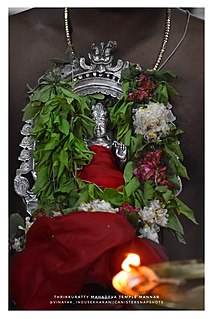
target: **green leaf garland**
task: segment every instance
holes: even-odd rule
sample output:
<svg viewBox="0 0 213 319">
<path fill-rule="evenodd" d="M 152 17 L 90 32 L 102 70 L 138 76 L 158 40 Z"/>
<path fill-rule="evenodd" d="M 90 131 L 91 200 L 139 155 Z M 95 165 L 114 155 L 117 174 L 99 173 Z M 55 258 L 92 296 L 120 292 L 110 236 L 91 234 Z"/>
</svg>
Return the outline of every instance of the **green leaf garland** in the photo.
<svg viewBox="0 0 213 319">
<path fill-rule="evenodd" d="M 166 107 L 171 97 L 178 94 L 170 84 L 177 77 L 169 71 L 162 71 L 144 70 L 133 64 L 128 68 L 122 71 L 122 86 L 123 94 L 117 102 L 109 104 L 108 110 L 110 123 L 117 141 L 125 144 L 128 150 L 128 160 L 124 168 L 124 177 L 125 185 L 118 189 L 107 188 L 103 189 L 92 183 L 86 183 L 78 178 L 78 169 L 88 164 L 93 157 L 93 153 L 84 142 L 84 136 L 93 137 L 95 123 L 90 117 L 92 105 L 100 101 L 105 101 L 106 97 L 102 93 L 98 93 L 85 96 L 81 96 L 73 91 L 74 83 L 65 80 L 61 80 L 55 76 L 47 74 L 40 78 L 37 87 L 29 90 L 29 101 L 23 110 L 23 120 L 33 120 L 34 124 L 31 134 L 37 144 L 34 152 L 35 168 L 37 176 L 33 189 L 39 200 L 38 210 L 42 209 L 45 214 L 51 216 L 53 211 L 60 211 L 64 214 L 77 210 L 81 203 L 100 199 L 110 203 L 114 207 L 120 207 L 126 203 L 138 209 L 142 209 L 148 206 L 151 201 L 158 200 L 165 205 L 168 212 L 168 222 L 166 227 L 174 233 L 180 242 L 184 243 L 184 232 L 178 217 L 181 213 L 196 224 L 194 213 L 175 194 L 180 186 L 178 176 L 189 179 L 186 168 L 182 163 L 183 157 L 178 138 L 183 132 L 172 123 L 168 123 L 169 131 L 159 139 L 155 141 L 148 141 L 143 134 L 136 134 L 133 121 L 134 114 L 139 108 L 144 108 L 151 103 L 163 103 Z M 156 166 L 157 178 L 151 177 L 141 181 L 137 176 L 136 171 L 138 166 L 147 154 L 153 154 L 158 150 L 162 152 L 160 162 Z M 127 213 L 128 217 L 133 226 L 138 230 L 140 218 L 137 213 Z M 166 185 L 160 184 L 157 179 L 163 171 L 166 176 Z M 173 184 L 173 188 L 168 187 Z"/>
</svg>

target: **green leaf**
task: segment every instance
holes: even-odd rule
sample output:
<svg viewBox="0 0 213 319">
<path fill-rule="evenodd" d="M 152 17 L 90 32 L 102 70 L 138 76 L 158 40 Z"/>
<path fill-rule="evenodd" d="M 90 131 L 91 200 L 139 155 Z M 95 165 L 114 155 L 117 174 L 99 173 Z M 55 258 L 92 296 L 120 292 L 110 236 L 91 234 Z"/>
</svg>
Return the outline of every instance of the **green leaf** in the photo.
<svg viewBox="0 0 213 319">
<path fill-rule="evenodd" d="M 135 228 L 137 228 L 139 217 L 138 213 L 134 212 L 126 212 L 125 214 L 129 223 Z"/>
<path fill-rule="evenodd" d="M 131 73 L 129 68 L 126 68 L 121 71 L 121 76 L 123 81 L 127 81 L 131 80 Z"/>
<path fill-rule="evenodd" d="M 121 115 L 125 114 L 126 111 L 129 106 L 133 104 L 133 102 L 131 102 L 125 103 L 127 102 L 123 99 L 125 98 L 121 98 L 114 106 L 111 110 L 110 115 L 110 119 L 112 123 L 121 124 L 123 123 L 123 120 L 121 119 Z"/>
<path fill-rule="evenodd" d="M 54 182 L 52 181 L 46 181 L 46 183 L 42 190 L 42 194 L 41 194 L 39 199 L 41 200 L 39 201 L 43 200 L 45 201 L 52 198 L 53 195 L 52 195 L 54 191 Z"/>
<path fill-rule="evenodd" d="M 40 191 L 41 191 L 43 187 L 45 187 L 46 184 L 49 178 L 49 173 L 48 175 L 49 170 L 47 166 L 42 166 L 44 167 L 41 167 L 37 173 L 37 177 L 35 181 L 34 188 L 35 186 L 35 192 Z"/>
<path fill-rule="evenodd" d="M 72 192 L 71 196 L 70 194 L 67 200 L 68 205 L 67 203 L 67 205 L 70 207 L 69 210 L 65 211 L 65 214 L 67 214 L 71 212 L 72 211 L 76 211 L 78 209 L 79 205 L 78 201 L 79 197 L 79 194 L 75 193 L 77 192 Z M 63 212 L 64 214 L 64 209 Z"/>
<path fill-rule="evenodd" d="M 89 200 L 89 196 L 88 189 L 83 189 L 85 190 L 81 190 L 78 201 L 77 202 L 76 206 L 78 207 L 81 203 L 86 202 L 90 201 Z"/>
<path fill-rule="evenodd" d="M 129 181 L 131 180 L 133 176 L 134 164 L 132 161 L 131 161 L 127 162 L 127 163 L 124 170 L 124 179 L 125 183 L 131 182 Z"/>
<path fill-rule="evenodd" d="M 176 208 L 179 214 L 180 214 L 180 213 L 184 215 L 190 220 L 196 224 L 198 225 L 198 224 L 195 218 L 193 211 L 184 203 L 178 198 L 176 196 L 175 200 L 177 204 L 177 208 Z"/>
<path fill-rule="evenodd" d="M 139 208 L 139 209 L 142 208 L 141 201 L 136 198 L 134 198 L 135 204 L 134 202 L 134 207 Z M 137 197 L 137 196 L 136 195 L 136 197 Z"/>
<path fill-rule="evenodd" d="M 69 105 L 73 102 L 74 98 L 72 97 L 67 97 L 66 100 Z"/>
<path fill-rule="evenodd" d="M 70 125 L 69 123 L 66 119 L 62 118 L 61 120 L 60 118 L 60 123 L 58 127 L 61 132 L 65 135 L 67 136 L 69 133 L 70 129 Z"/>
<path fill-rule="evenodd" d="M 42 110 L 44 113 L 53 112 L 53 110 L 57 109 L 57 111 L 60 111 L 60 107 L 59 102 L 56 96 L 54 99 L 48 101 L 43 105 L 43 109 Z M 36 102 L 35 100 L 34 104 Z"/>
<path fill-rule="evenodd" d="M 130 157 L 135 156 L 139 149 L 142 149 L 140 148 L 147 146 L 145 145 L 147 144 L 143 145 L 143 136 L 139 134 L 137 134 L 136 137 L 132 136 L 131 135 L 130 144 L 130 149 L 129 147 L 130 153 Z"/>
<path fill-rule="evenodd" d="M 46 113 L 41 112 L 39 115 L 39 118 L 38 119 L 41 124 L 42 125 L 43 125 L 49 121 L 50 119 L 50 112 Z"/>
<path fill-rule="evenodd" d="M 137 189 L 135 193 L 135 195 L 137 199 L 140 204 L 140 207 L 136 206 L 136 207 L 141 208 L 142 208 L 142 207 L 144 204 L 143 191 L 141 189 Z"/>
<path fill-rule="evenodd" d="M 121 140 L 123 136 L 124 135 L 128 132 L 129 128 L 129 124 L 127 123 L 123 124 L 125 123 L 123 123 L 117 126 L 117 140 Z"/>
<path fill-rule="evenodd" d="M 94 194 L 95 187 L 94 184 L 90 183 L 88 186 L 88 190 L 89 198 L 90 200 L 94 200 L 95 199 Z"/>
<path fill-rule="evenodd" d="M 123 82 L 122 85 L 122 89 L 124 96 L 127 96 L 129 88 L 129 82 Z"/>
<path fill-rule="evenodd" d="M 150 200 L 148 199 L 153 199 L 154 191 L 154 189 L 152 183 L 148 181 L 145 181 L 144 184 L 144 190 L 143 195 L 144 193 L 144 199 Z"/>
<path fill-rule="evenodd" d="M 72 91 L 67 89 L 60 86 L 60 89 L 63 94 L 67 97 L 73 98 L 74 99 L 78 101 L 79 103 L 80 101 L 80 96 Z"/>
<path fill-rule="evenodd" d="M 177 157 L 177 156 L 174 152 L 169 149 L 167 145 L 165 145 L 164 150 L 170 157 L 172 161 L 170 164 L 172 167 L 172 163 L 173 164 L 177 174 L 178 175 L 186 178 L 189 179 L 189 177 L 187 173 L 187 171 L 185 167 L 180 161 Z"/>
<path fill-rule="evenodd" d="M 139 70 L 137 65 L 135 64 L 129 64 L 131 65 L 127 68 L 123 69 L 121 73 L 121 77 L 123 81 L 126 80 L 131 80 L 135 78 L 135 77 L 141 73 L 141 70 Z"/>
<path fill-rule="evenodd" d="M 179 160 L 176 160 L 177 165 L 176 166 L 177 170 L 177 174 L 180 176 L 187 178 L 189 181 L 189 178 L 186 167 L 181 163 L 180 162 Z"/>
<path fill-rule="evenodd" d="M 172 96 L 178 95 L 178 92 L 170 85 L 166 82 L 167 91 L 170 98 Z"/>
<path fill-rule="evenodd" d="M 164 81 L 172 82 L 172 81 L 176 79 L 176 75 L 170 71 L 166 70 L 156 70 L 158 71 L 154 71 L 154 76 L 158 79 Z"/>
<path fill-rule="evenodd" d="M 33 102 L 30 102 L 24 107 L 23 112 L 24 112 L 22 120 L 25 121 L 29 120 L 30 119 L 34 119 L 35 116 L 40 112 L 41 108 L 41 102 L 37 101 Z"/>
<path fill-rule="evenodd" d="M 64 166 L 66 166 L 67 168 L 68 162 L 68 155 L 67 151 L 66 151 L 63 149 L 62 149 L 59 155 L 59 158 L 60 162 L 64 164 Z"/>
<path fill-rule="evenodd" d="M 52 150 L 57 146 L 59 145 L 59 134 L 55 133 L 52 133 L 51 135 L 51 139 L 45 144 L 43 149 L 46 150 Z"/>
<path fill-rule="evenodd" d="M 118 190 L 110 188 L 105 188 L 103 192 L 102 198 L 107 202 L 109 202 L 114 205 L 116 206 L 120 206 L 122 205 L 123 197 L 122 195 Z"/>
<path fill-rule="evenodd" d="M 53 124 L 60 124 L 60 119 L 58 114 L 54 119 Z"/>
<path fill-rule="evenodd" d="M 154 96 L 155 94 L 159 103 L 163 103 L 165 105 L 169 104 L 168 103 L 168 95 L 167 86 L 163 83 L 162 83 L 155 89 L 154 94 Z"/>
<path fill-rule="evenodd" d="M 134 178 L 125 186 L 126 195 L 129 197 L 140 187 L 140 182 L 136 177 L 132 177 Z"/>
<path fill-rule="evenodd" d="M 71 179 L 69 180 L 65 183 L 60 186 L 57 190 L 57 192 L 67 193 L 71 193 L 69 192 L 74 188 L 75 184 L 74 186 L 74 181 L 75 180 Z"/>
<path fill-rule="evenodd" d="M 163 197 L 166 203 L 169 202 L 169 201 L 171 198 L 173 194 L 172 195 L 172 191 L 167 188 L 167 190 L 163 193 L 162 194 Z"/>
<path fill-rule="evenodd" d="M 41 88 L 40 85 L 34 92 L 34 93 L 31 98 L 31 101 L 36 101 L 36 100 L 40 101 L 44 103 L 48 101 L 50 98 L 51 91 L 52 89 L 52 85 L 46 85 Z"/>
<path fill-rule="evenodd" d="M 130 146 L 132 131 L 132 129 L 129 129 L 124 136 L 124 143 L 127 147 Z"/>
<path fill-rule="evenodd" d="M 161 193 L 162 193 L 166 192 L 168 188 L 166 187 L 168 186 L 158 186 L 154 188 L 156 189 L 155 190 Z"/>
<path fill-rule="evenodd" d="M 106 96 L 101 93 L 96 93 L 88 95 L 92 98 L 99 100 L 103 100 L 105 97 Z"/>
<path fill-rule="evenodd" d="M 181 160 L 183 160 L 183 156 L 180 146 L 180 142 L 177 140 L 173 141 L 172 143 L 168 143 L 167 146 L 170 150 L 174 152 L 180 159 Z"/>
<path fill-rule="evenodd" d="M 59 168 L 57 176 L 57 180 L 58 182 L 65 168 L 65 164 L 61 161 L 59 165 Z"/>
<path fill-rule="evenodd" d="M 184 239 L 184 231 L 182 226 L 179 220 L 173 210 L 174 209 L 169 209 L 168 212 L 169 218 L 166 227 L 171 229 L 174 230 L 176 236 L 180 242 L 185 244 L 186 243 Z"/>
<path fill-rule="evenodd" d="M 50 149 L 50 151 L 46 151 L 41 149 L 42 150 L 36 151 L 35 151 L 33 155 L 35 160 L 36 155 L 38 154 L 38 160 L 37 158 L 38 163 L 36 167 L 38 168 L 39 167 L 44 163 L 49 160 L 49 158 L 52 152 Z"/>
<path fill-rule="evenodd" d="M 17 227 L 20 226 L 25 227 L 25 223 L 23 219 L 19 214 L 15 213 L 14 213 L 10 215 L 9 224 L 10 238 L 19 237 L 23 235 L 24 233 L 25 232 Z"/>
<path fill-rule="evenodd" d="M 180 189 L 180 183 L 178 177 L 179 176 L 173 175 L 169 175 L 167 178 L 168 181 L 176 186 L 177 189 Z"/>
<path fill-rule="evenodd" d="M 94 135 L 94 128 L 96 124 L 95 125 L 95 121 L 85 115 L 82 115 L 82 124 L 83 126 L 92 138 Z"/>
</svg>

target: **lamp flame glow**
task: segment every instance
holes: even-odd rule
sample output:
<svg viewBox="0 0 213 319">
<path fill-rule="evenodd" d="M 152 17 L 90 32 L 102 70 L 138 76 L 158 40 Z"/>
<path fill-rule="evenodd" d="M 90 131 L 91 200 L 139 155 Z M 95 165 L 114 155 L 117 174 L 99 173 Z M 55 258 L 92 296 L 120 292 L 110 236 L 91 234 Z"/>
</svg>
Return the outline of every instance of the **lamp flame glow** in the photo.
<svg viewBox="0 0 213 319">
<path fill-rule="evenodd" d="M 140 266 L 140 257 L 136 254 L 130 253 L 127 257 L 123 262 L 121 266 L 123 270 L 113 277 L 112 282 L 114 288 L 118 291 L 124 294 L 129 295 L 138 295 L 146 293 L 152 289 L 158 284 L 159 280 L 158 276 L 156 275 L 154 271 L 149 268 L 145 266 Z"/>
<path fill-rule="evenodd" d="M 152 268 L 145 266 L 140 266 L 140 257 L 136 254 L 130 253 L 123 262 L 121 266 L 123 270 L 114 276 L 112 280 L 112 284 L 115 289 L 123 294 L 131 296 L 137 296 L 142 295 L 148 293 L 152 293 L 152 290 L 162 284 L 164 285 L 163 293 L 165 293 L 165 284 L 171 286 L 178 286 L 184 283 L 184 280 L 180 278 L 175 278 L 169 277 L 163 278 L 158 276 Z"/>
<path fill-rule="evenodd" d="M 134 279 L 132 278 L 135 277 L 135 280 L 138 281 L 138 273 L 136 269 L 136 267 L 140 265 L 140 258 L 137 254 L 130 253 L 127 257 L 123 262 L 121 266 L 123 270 L 113 277 L 112 282 L 113 285 L 116 290 L 125 294 L 127 294 L 131 295 L 133 294 L 129 291 L 128 284 L 130 279 Z M 133 266 L 135 267 L 130 267 Z M 135 276 L 136 274 L 136 278 Z"/>
<path fill-rule="evenodd" d="M 136 254 L 130 253 L 132 254 L 128 254 L 127 258 L 123 261 L 122 266 L 121 264 L 122 269 L 128 272 L 132 271 L 131 270 L 131 269 L 130 265 L 137 266 L 141 265 L 140 264 L 140 257 Z"/>
</svg>

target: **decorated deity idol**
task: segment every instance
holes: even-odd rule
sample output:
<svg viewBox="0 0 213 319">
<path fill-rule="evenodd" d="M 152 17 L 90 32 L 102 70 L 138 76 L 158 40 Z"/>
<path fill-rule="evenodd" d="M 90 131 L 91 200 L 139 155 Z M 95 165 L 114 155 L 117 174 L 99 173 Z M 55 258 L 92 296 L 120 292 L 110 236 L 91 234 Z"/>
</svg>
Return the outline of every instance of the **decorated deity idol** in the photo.
<svg viewBox="0 0 213 319">
<path fill-rule="evenodd" d="M 106 289 L 112 289 L 112 277 L 120 271 L 122 262 L 129 252 L 140 255 L 142 265 L 167 261 L 169 257 L 163 245 L 162 234 L 169 229 L 181 243 L 185 243 L 184 232 L 179 219 L 180 213 L 196 224 L 194 213 L 179 197 L 183 187 L 181 180 L 189 177 L 185 167 L 179 139 L 183 131 L 176 126 L 176 113 L 173 105 L 177 94 L 171 83 L 177 78 L 172 72 L 161 69 L 175 53 L 183 40 L 179 41 L 167 60 L 160 64 L 170 35 L 171 9 L 164 10 L 166 17 L 164 37 L 156 62 L 152 68 L 145 68 L 138 64 L 119 59 L 114 62 L 114 56 L 117 46 L 117 41 L 93 43 L 88 58 L 78 57 L 74 51 L 69 30 L 68 9 L 65 8 L 64 15 L 69 57 L 67 61 L 55 60 L 55 65 L 40 78 L 35 88 L 29 88 L 29 100 L 23 111 L 23 119 L 25 123 L 21 131 L 24 136 L 20 145 L 22 149 L 19 158 L 21 165 L 16 171 L 14 183 L 15 191 L 22 198 L 26 208 L 23 218 L 16 214 L 11 214 L 11 228 L 10 245 L 12 253 L 10 265 L 10 297 L 16 308 L 23 310 L 37 310 L 60 309 L 61 304 L 54 301 L 54 296 L 81 294 L 97 284 Z M 185 34 L 188 27 L 190 14 L 186 14 Z"/>
</svg>

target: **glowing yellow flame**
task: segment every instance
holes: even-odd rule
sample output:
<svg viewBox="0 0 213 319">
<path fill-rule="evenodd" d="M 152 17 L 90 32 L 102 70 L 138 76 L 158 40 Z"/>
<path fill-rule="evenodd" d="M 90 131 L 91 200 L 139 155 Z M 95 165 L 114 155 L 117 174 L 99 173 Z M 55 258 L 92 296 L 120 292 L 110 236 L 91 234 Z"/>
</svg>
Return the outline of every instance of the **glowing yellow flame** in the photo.
<svg viewBox="0 0 213 319">
<path fill-rule="evenodd" d="M 130 265 L 137 266 L 141 265 L 140 264 L 140 259 L 139 255 L 131 253 L 132 254 L 128 254 L 127 258 L 123 261 L 122 266 L 121 264 L 122 269 L 128 272 L 132 271 L 131 270 L 131 269 Z"/>
<path fill-rule="evenodd" d="M 136 267 L 140 265 L 140 258 L 137 254 L 129 253 L 127 257 L 123 262 L 121 266 L 123 270 L 121 271 L 113 278 L 112 283 L 115 289 L 120 292 L 128 294 L 131 294 L 131 291 L 129 290 L 128 283 L 131 278 L 132 278 L 133 274 L 137 274 L 137 272 L 135 269 L 131 268 L 131 266 L 135 266 Z"/>
</svg>

